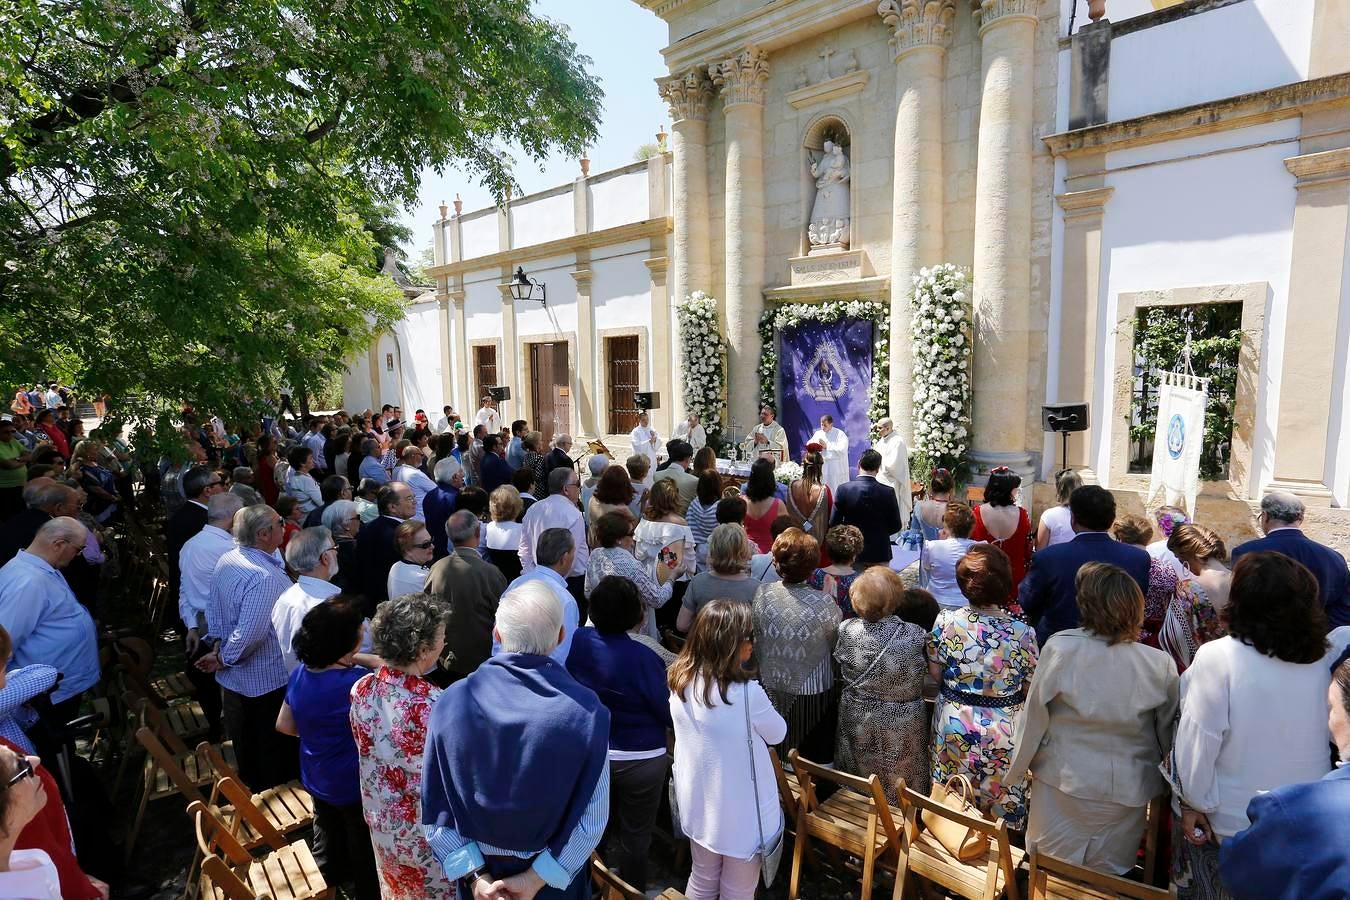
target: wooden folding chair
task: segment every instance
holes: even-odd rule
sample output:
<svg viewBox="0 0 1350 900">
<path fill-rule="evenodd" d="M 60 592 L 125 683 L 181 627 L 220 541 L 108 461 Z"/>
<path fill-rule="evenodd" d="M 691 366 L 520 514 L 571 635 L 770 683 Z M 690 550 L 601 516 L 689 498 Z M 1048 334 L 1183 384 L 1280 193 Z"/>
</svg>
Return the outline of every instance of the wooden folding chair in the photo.
<svg viewBox="0 0 1350 900">
<path fill-rule="evenodd" d="M 241 796 L 247 798 L 255 809 L 259 810 L 280 833 L 287 834 L 305 828 L 312 824 L 314 816 L 313 799 L 307 790 L 296 780 L 254 793 L 238 775 L 233 760 L 225 758 L 220 748 L 207 742 L 203 742 L 197 746 L 198 756 L 221 778 L 238 786 L 239 794 L 226 797 L 232 804 L 239 805 Z"/>
<path fill-rule="evenodd" d="M 1030 900 L 1117 900 L 1121 898 L 1134 898 L 1138 900 L 1160 900 L 1171 897 L 1170 891 L 1117 876 L 1099 872 L 1034 851 L 1030 854 L 1030 873 L 1029 886 Z"/>
<path fill-rule="evenodd" d="M 1015 900 L 1020 897 L 1014 874 L 1025 855 L 1009 843 L 1007 826 L 1004 820 L 993 821 L 956 812 L 905 786 L 903 778 L 897 784 L 903 821 L 902 844 L 892 900 L 903 900 L 908 894 L 909 876 L 915 876 L 938 885 L 956 896 L 978 900 L 990 900 L 1002 896 Z M 969 862 L 961 861 L 951 854 L 928 832 L 920 830 L 919 813 L 930 811 L 961 825 L 981 832 L 990 837 L 990 847 L 985 857 Z"/>
<path fill-rule="evenodd" d="M 796 777 L 789 778 L 775 749 L 771 747 L 767 749 L 773 766 L 781 806 L 784 812 L 786 833 L 795 839 L 797 818 L 800 810 L 801 787 Z"/>
<path fill-rule="evenodd" d="M 328 887 L 306 842 L 270 844 L 267 852 L 257 857 L 250 854 L 234 837 L 221 821 L 201 801 L 193 801 L 187 810 L 194 822 L 198 848 L 202 856 L 199 896 L 208 900 L 256 900 L 261 897 L 276 900 L 317 900 L 335 897 L 335 891 Z"/>
<path fill-rule="evenodd" d="M 791 750 L 789 760 L 800 786 L 799 811 L 796 823 L 792 870 L 788 893 L 789 900 L 797 900 L 800 883 L 800 875 L 809 836 L 858 857 L 862 861 L 861 884 L 861 900 L 870 898 L 877 863 L 894 865 L 902 845 L 895 818 L 899 811 L 889 806 L 878 776 L 874 774 L 866 779 L 834 770 L 801 758 L 796 750 Z M 833 782 L 841 788 L 823 802 L 818 801 L 815 788 L 816 780 Z"/>
<path fill-rule="evenodd" d="M 647 900 L 647 894 L 622 879 L 617 873 L 606 866 L 597 854 L 591 854 L 591 877 L 598 890 L 599 900 Z M 657 896 L 657 900 L 686 900 L 685 895 L 672 887 L 664 890 Z"/>
</svg>

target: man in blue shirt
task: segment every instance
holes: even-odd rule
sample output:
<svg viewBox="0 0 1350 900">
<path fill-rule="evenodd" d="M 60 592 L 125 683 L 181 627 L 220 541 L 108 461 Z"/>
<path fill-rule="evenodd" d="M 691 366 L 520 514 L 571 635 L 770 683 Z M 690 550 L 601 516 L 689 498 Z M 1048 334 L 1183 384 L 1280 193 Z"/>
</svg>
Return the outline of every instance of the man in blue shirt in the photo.
<svg viewBox="0 0 1350 900">
<path fill-rule="evenodd" d="M 196 663 L 201 670 L 214 672 L 222 693 L 223 720 L 234 744 L 240 774 L 248 788 L 256 792 L 293 779 L 298 775 L 298 746 L 295 739 L 277 732 L 274 726 L 284 698 L 288 672 L 270 616 L 277 600 L 292 584 L 281 561 L 274 555 L 284 537 L 283 519 L 270 506 L 245 506 L 234 518 L 233 535 L 237 546 L 220 557 L 213 572 L 206 612 L 209 639 L 216 649 Z"/>
<path fill-rule="evenodd" d="M 568 588 L 566 574 L 572 568 L 576 555 L 576 542 L 568 528 L 548 528 L 541 533 L 536 546 L 534 556 L 536 565 L 510 583 L 507 588 L 509 592 L 531 581 L 542 581 L 558 601 L 562 610 L 563 633 L 557 644 L 548 655 L 561 665 L 565 666 L 575 632 L 581 621 L 580 611 L 575 598 Z M 502 652 L 501 642 L 494 635 L 492 652 L 494 656 Z"/>
<path fill-rule="evenodd" d="M 84 548 L 88 530 L 77 519 L 61 516 L 42 524 L 31 544 L 0 568 L 0 624 L 9 633 L 14 649 L 10 664 L 16 668 L 38 663 L 54 666 L 64 675 L 52 695 L 55 721 L 68 721 L 76 716 L 81 695 L 98 682 L 100 675 L 95 624 L 88 611 L 76 599 L 61 572 Z"/>
<path fill-rule="evenodd" d="M 512 436 L 508 445 L 506 459 L 512 470 L 518 469 L 524 465 L 525 451 L 522 441 L 523 435 L 528 431 L 528 424 L 526 420 L 516 420 L 511 423 L 511 430 Z"/>
</svg>

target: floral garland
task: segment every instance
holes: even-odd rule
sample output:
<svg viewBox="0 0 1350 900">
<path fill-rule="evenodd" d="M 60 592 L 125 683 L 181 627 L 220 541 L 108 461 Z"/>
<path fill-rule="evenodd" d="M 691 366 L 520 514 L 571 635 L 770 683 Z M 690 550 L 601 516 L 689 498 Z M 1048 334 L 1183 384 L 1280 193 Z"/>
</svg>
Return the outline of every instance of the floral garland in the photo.
<svg viewBox="0 0 1350 900">
<path fill-rule="evenodd" d="M 698 415 L 710 439 L 719 431 L 725 409 L 726 384 L 725 345 L 719 325 L 716 300 L 699 291 L 695 291 L 676 307 L 683 378 L 683 398 L 686 411 Z"/>
<path fill-rule="evenodd" d="M 844 318 L 870 320 L 874 326 L 874 348 L 872 380 L 869 390 L 869 420 L 875 422 L 887 415 L 889 408 L 889 372 L 890 360 L 889 337 L 889 307 L 883 303 L 860 300 L 841 300 L 815 304 L 784 304 L 766 310 L 761 316 L 759 326 L 762 350 L 759 368 L 761 405 L 775 406 L 775 390 L 778 371 L 778 350 L 775 333 L 808 322 L 832 323 Z"/>
<path fill-rule="evenodd" d="M 963 463 L 971 426 L 971 389 L 972 319 L 970 309 L 970 280 L 967 271 L 951 264 L 922 269 L 913 279 L 912 328 L 914 354 L 913 383 L 915 448 L 935 464 L 956 470 Z"/>
</svg>

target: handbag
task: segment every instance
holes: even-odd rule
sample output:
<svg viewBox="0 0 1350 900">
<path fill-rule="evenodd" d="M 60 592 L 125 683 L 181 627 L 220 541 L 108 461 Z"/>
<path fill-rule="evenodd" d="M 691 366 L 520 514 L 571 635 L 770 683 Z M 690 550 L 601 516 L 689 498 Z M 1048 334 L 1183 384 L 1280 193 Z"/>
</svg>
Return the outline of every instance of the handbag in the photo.
<svg viewBox="0 0 1350 900">
<path fill-rule="evenodd" d="M 970 861 L 985 856 L 989 848 L 989 835 L 945 818 L 932 811 L 924 810 L 920 816 L 926 829 L 949 852 L 960 861 Z M 972 801 L 974 791 L 966 775 L 956 774 L 947 779 L 946 784 L 933 784 L 929 799 L 947 808 L 973 817 L 985 818 Z M 953 783 L 957 784 L 957 789 L 953 790 Z"/>
<path fill-rule="evenodd" d="M 688 839 L 682 829 L 677 799 L 675 781 L 673 771 L 668 781 L 667 790 L 671 819 L 671 831 L 675 840 L 684 840 Z"/>
<path fill-rule="evenodd" d="M 759 841 L 758 845 L 761 859 L 761 877 L 766 888 L 771 888 L 783 853 L 785 828 L 780 828 L 772 847 L 767 846 L 765 842 L 759 796 L 754 749 L 754 733 L 751 726 L 749 690 L 748 683 L 744 698 L 746 728 L 747 732 L 747 746 L 750 758 L 750 767 Z"/>
</svg>

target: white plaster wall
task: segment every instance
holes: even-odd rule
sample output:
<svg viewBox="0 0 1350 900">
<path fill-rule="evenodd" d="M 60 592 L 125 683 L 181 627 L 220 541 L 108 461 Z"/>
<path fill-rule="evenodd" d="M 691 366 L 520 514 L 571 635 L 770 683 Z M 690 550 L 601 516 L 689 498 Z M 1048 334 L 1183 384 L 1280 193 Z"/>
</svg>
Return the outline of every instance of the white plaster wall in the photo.
<svg viewBox="0 0 1350 900">
<path fill-rule="evenodd" d="M 1109 0 L 1106 17 L 1113 22 L 1120 22 L 1167 7 L 1180 5 L 1185 0 Z M 1090 22 L 1085 1 L 1077 0 L 1078 9 L 1074 25 L 1075 31 Z M 1074 0 L 1060 0 L 1061 10 L 1061 27 L 1066 33 Z"/>
<path fill-rule="evenodd" d="M 1332 387 L 1331 414 L 1328 431 L 1329 478 L 1336 504 L 1342 508 L 1350 506 L 1350 315 L 1344 312 L 1350 299 L 1350 265 L 1343 269 L 1342 283 L 1340 292 L 1342 313 L 1339 317 L 1336 359 L 1334 368 L 1335 376 Z M 1348 234 L 1344 254 L 1346 259 L 1350 261 L 1350 234 Z"/>
<path fill-rule="evenodd" d="M 465 300 L 465 328 L 467 340 L 475 340 L 502 336 L 501 320 L 502 302 L 499 286 L 501 277 L 499 270 L 493 270 L 467 273 L 464 280 Z"/>
<path fill-rule="evenodd" d="M 372 407 L 371 382 L 369 375 L 368 355 L 363 353 L 346 360 L 347 368 L 343 376 L 343 390 L 342 407 L 349 411 L 356 412 Z"/>
<path fill-rule="evenodd" d="M 528 268 L 529 276 L 547 287 L 547 305 L 542 305 L 536 301 L 521 301 L 515 303 L 516 319 L 516 334 L 519 338 L 542 334 L 562 334 L 575 331 L 577 326 L 576 299 L 576 284 L 571 274 L 575 266 L 573 254 L 567 254 L 535 261 Z M 509 354 L 513 351 L 508 348 L 505 353 Z"/>
<path fill-rule="evenodd" d="M 408 309 L 404 319 L 396 325 L 395 330 L 400 349 L 399 360 L 399 373 L 402 384 L 403 408 L 407 416 L 418 408 L 430 411 L 438 410 L 444 405 L 441 370 L 441 346 L 444 336 L 440 332 L 440 318 L 438 306 L 434 300 L 428 303 L 420 303 Z"/>
<path fill-rule="evenodd" d="M 377 350 L 378 370 L 378 395 L 372 398 L 371 408 L 377 410 L 384 404 L 402 405 L 402 400 L 399 379 L 399 346 L 393 335 L 386 333 L 380 337 Z M 392 372 L 387 366 L 387 354 L 393 354 L 394 366 Z"/>
<path fill-rule="evenodd" d="M 514 247 L 526 247 L 570 236 L 575 232 L 573 198 L 571 189 L 558 193 L 536 198 L 526 198 L 512 203 L 510 212 L 512 232 L 512 243 Z"/>
<path fill-rule="evenodd" d="M 1094 450 L 1098 471 L 1106 472 L 1112 431 L 1123 426 L 1124 411 L 1107 409 L 1116 364 L 1114 327 L 1119 293 L 1192 286 L 1268 282 L 1270 287 L 1260 365 L 1253 467 L 1261 484 L 1271 479 L 1279 376 L 1282 366 L 1295 199 L 1294 180 L 1282 160 L 1297 152 L 1297 142 L 1283 142 L 1298 136 L 1299 121 L 1291 120 L 1108 154 L 1108 183 L 1116 191 L 1104 209 L 1102 270 L 1103 292 L 1099 313 L 1098 359 L 1102 360 L 1093 401 L 1098 440 Z M 1273 145 L 1183 160 L 1178 157 L 1280 140 Z"/>
<path fill-rule="evenodd" d="M 472 213 L 461 218 L 461 259 L 469 259 L 498 252 L 501 248 L 499 238 L 497 217 L 495 208 L 480 212 Z"/>
<path fill-rule="evenodd" d="M 594 325 L 597 330 L 634 327 L 651 328 L 651 277 L 645 261 L 651 255 L 646 240 L 607 248 L 607 258 L 592 258 L 590 266 L 592 273 L 592 297 Z"/>
<path fill-rule="evenodd" d="M 629 172 L 606 178 L 593 178 L 589 183 L 591 206 L 591 230 L 600 230 L 634 222 L 642 221 L 650 217 L 646 165 L 634 172 Z"/>
<path fill-rule="evenodd" d="M 1303 80 L 1308 76 L 1314 0 L 1249 0 L 1119 37 L 1112 41 L 1108 108 L 1111 120 L 1126 119 Z"/>
</svg>

